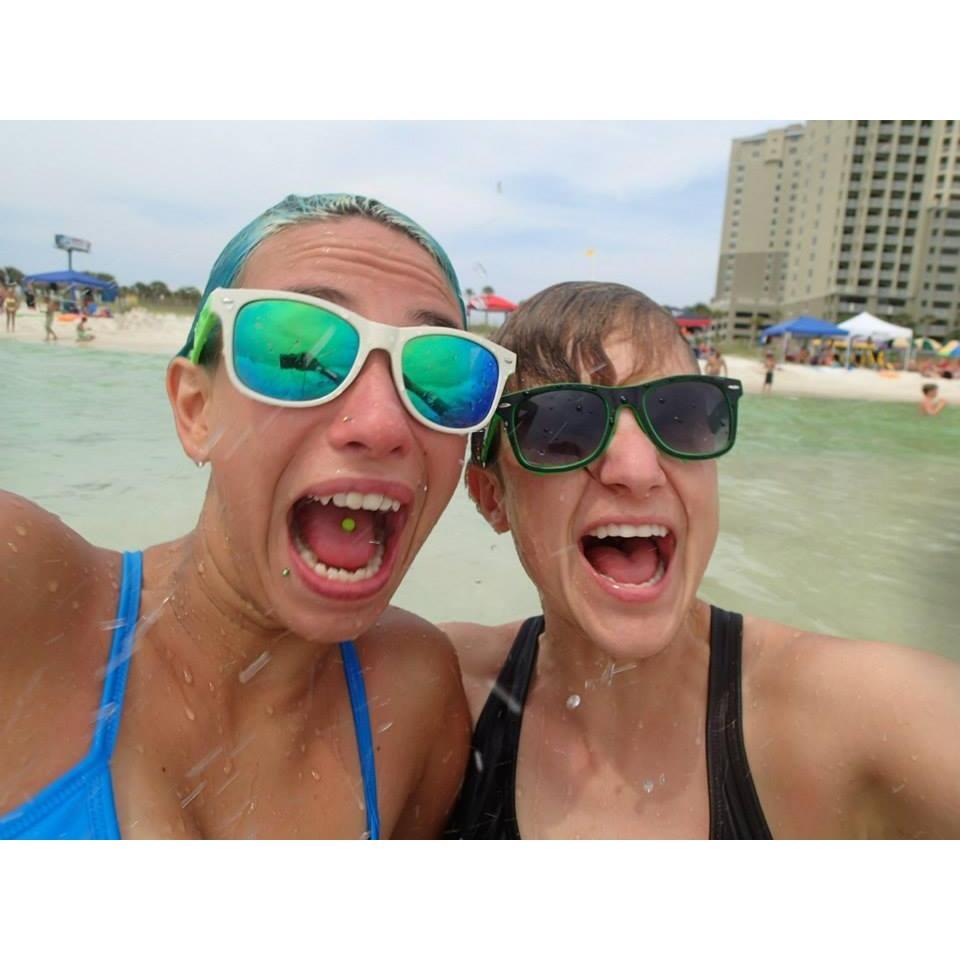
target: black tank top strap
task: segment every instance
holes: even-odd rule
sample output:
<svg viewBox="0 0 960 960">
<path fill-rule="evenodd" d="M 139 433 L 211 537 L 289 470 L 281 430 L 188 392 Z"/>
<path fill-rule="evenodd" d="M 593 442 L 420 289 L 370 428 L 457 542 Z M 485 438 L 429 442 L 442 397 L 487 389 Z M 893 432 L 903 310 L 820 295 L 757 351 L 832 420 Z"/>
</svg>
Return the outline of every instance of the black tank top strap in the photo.
<svg viewBox="0 0 960 960">
<path fill-rule="evenodd" d="M 741 677 L 743 617 L 711 606 L 711 637 L 706 736 L 711 839 L 772 839 L 750 772 L 743 738 Z"/>
<path fill-rule="evenodd" d="M 480 715 L 472 739 L 471 754 L 460 795 L 445 832 L 448 839 L 520 839 L 515 805 L 517 761 L 523 712 L 538 653 L 538 639 L 544 629 L 544 617 L 528 618 L 522 625 Z"/>
</svg>

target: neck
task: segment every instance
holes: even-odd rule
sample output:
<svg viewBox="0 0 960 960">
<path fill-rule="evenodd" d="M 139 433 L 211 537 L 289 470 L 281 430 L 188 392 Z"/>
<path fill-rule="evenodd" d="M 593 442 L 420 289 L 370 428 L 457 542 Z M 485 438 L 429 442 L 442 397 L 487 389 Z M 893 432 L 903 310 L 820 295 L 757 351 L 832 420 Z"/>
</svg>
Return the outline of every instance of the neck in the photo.
<svg viewBox="0 0 960 960">
<path fill-rule="evenodd" d="M 622 745 L 651 737 L 662 743 L 701 727 L 705 715 L 709 642 L 710 606 L 696 599 L 673 633 L 654 655 L 614 658 L 594 642 L 582 629 L 545 609 L 545 632 L 541 640 L 536 680 L 538 698 L 545 709 L 563 711 L 565 722 L 575 725 L 594 750 L 615 751 Z"/>
<path fill-rule="evenodd" d="M 148 550 L 153 582 L 162 586 L 157 627 L 148 635 L 182 692 L 186 717 L 215 720 L 218 728 L 242 728 L 253 718 L 286 714 L 303 709 L 312 696 L 315 678 L 337 654 L 337 645 L 307 641 L 295 635 L 253 605 L 218 562 L 201 528 L 175 543 Z"/>
</svg>

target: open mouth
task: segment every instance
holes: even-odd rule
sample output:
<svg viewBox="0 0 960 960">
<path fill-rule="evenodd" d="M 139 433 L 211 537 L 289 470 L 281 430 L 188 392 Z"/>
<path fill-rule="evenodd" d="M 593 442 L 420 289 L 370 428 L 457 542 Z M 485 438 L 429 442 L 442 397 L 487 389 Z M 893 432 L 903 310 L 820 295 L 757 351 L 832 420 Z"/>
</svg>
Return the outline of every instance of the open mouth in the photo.
<svg viewBox="0 0 960 960">
<path fill-rule="evenodd" d="M 313 590 L 335 596 L 359 596 L 374 592 L 388 579 L 400 532 L 406 521 L 406 511 L 401 501 L 382 492 L 363 492 L 351 489 L 330 493 L 311 493 L 298 499 L 288 514 L 288 526 L 292 550 L 301 576 Z"/>
<path fill-rule="evenodd" d="M 586 561 L 596 574 L 620 587 L 652 588 L 658 585 L 666 574 L 676 549 L 676 536 L 665 526 L 658 524 L 641 524 L 611 523 L 595 527 L 580 539 L 580 549 Z"/>
</svg>

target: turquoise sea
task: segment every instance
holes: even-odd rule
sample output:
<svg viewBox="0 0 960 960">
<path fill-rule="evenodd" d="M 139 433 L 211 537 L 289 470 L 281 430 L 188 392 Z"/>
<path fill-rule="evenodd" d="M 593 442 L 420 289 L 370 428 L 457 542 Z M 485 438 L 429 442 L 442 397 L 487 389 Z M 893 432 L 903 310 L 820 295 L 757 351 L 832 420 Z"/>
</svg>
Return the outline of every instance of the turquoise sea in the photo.
<svg viewBox="0 0 960 960">
<path fill-rule="evenodd" d="M 913 404 L 748 396 L 743 399 L 737 449 L 720 463 L 722 532 L 702 590 L 704 597 L 723 606 L 829 633 L 903 643 L 960 658 L 960 409 L 950 408 L 938 418 L 921 418 Z M 139 547 L 187 533 L 197 517 L 206 479 L 183 455 L 175 435 L 163 385 L 165 356 L 45 348 L 43 344 L 0 343 L 0 486 L 36 500 L 95 542 L 117 548 Z M 531 614 L 537 603 L 508 539 L 491 533 L 461 489 L 424 548 L 395 600 L 429 619 L 475 619 L 493 624 Z"/>
</svg>

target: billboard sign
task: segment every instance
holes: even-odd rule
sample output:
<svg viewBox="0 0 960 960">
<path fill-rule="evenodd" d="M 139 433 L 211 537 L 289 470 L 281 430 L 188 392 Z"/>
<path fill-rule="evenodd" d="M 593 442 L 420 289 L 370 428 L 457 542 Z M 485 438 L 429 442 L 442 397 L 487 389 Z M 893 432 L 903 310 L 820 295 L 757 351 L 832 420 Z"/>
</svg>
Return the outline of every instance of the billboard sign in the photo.
<svg viewBox="0 0 960 960">
<path fill-rule="evenodd" d="M 91 246 L 90 241 L 58 234 L 55 237 L 55 247 L 67 251 L 90 252 Z"/>
</svg>

